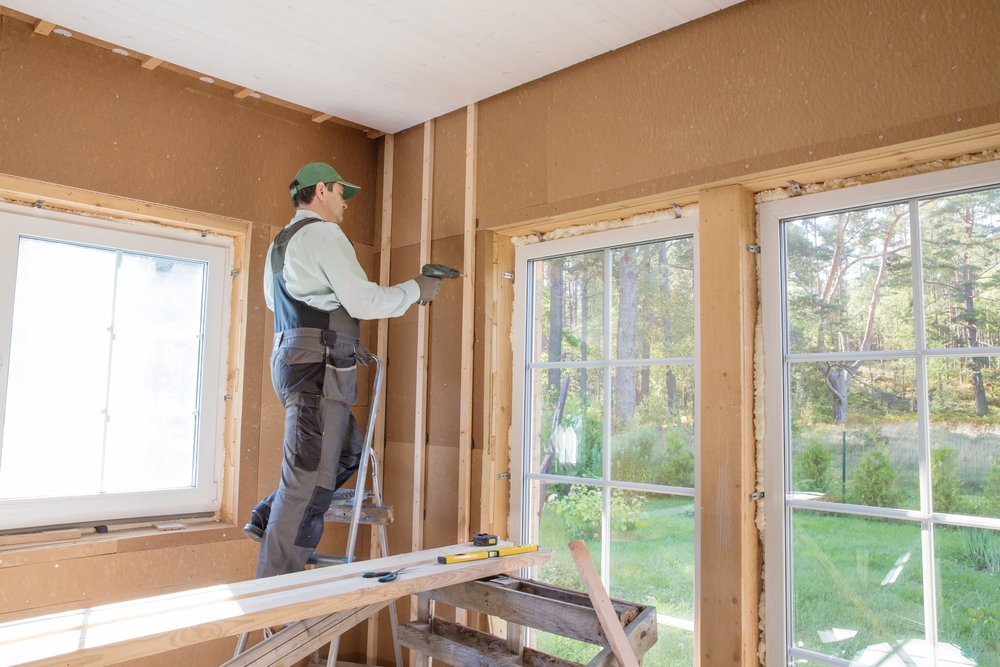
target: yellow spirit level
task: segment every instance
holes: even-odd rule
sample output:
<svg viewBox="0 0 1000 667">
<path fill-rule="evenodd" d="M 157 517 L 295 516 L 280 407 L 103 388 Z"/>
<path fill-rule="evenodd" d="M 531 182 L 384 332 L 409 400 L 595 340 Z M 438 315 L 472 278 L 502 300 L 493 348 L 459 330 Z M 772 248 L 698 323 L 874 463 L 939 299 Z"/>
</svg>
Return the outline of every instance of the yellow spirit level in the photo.
<svg viewBox="0 0 1000 667">
<path fill-rule="evenodd" d="M 438 564 L 451 564 L 485 559 L 495 557 L 500 557 L 520 554 L 538 551 L 537 545 L 524 545 L 522 546 L 507 547 L 496 549 L 489 549 L 438 557 Z"/>
</svg>

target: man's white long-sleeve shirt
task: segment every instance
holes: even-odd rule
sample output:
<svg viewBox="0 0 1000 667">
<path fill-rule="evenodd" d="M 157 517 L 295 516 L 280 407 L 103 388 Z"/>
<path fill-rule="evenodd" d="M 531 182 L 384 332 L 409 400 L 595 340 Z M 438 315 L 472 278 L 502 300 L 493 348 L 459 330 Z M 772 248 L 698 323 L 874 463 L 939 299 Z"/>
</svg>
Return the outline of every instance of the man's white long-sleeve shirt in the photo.
<svg viewBox="0 0 1000 667">
<path fill-rule="evenodd" d="M 417 281 L 411 280 L 392 287 L 381 287 L 370 281 L 358 261 L 352 244 L 336 223 L 316 222 L 305 226 L 292 237 L 286 248 L 283 276 L 290 295 L 317 309 L 331 311 L 342 305 L 353 318 L 364 320 L 401 316 L 421 296 Z M 268 250 L 265 266 L 264 289 L 267 308 L 274 311 L 273 276 L 271 268 L 272 243 Z M 302 210 L 297 212 L 288 225 L 309 217 L 319 217 L 310 211 Z"/>
</svg>

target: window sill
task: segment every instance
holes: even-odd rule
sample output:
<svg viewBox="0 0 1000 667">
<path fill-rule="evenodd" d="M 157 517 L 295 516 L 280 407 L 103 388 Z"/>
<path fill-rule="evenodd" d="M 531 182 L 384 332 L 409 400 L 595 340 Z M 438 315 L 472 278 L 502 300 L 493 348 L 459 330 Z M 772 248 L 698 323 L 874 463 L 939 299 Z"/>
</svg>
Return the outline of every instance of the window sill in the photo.
<svg viewBox="0 0 1000 667">
<path fill-rule="evenodd" d="M 151 527 L 126 529 L 107 533 L 87 533 L 76 539 L 53 542 L 28 543 L 0 548 L 0 569 L 53 561 L 88 557 L 105 554 L 144 551 L 199 544 L 248 539 L 237 526 L 225 523 L 207 522 L 188 524 L 185 528 L 172 531 L 160 531 Z"/>
</svg>

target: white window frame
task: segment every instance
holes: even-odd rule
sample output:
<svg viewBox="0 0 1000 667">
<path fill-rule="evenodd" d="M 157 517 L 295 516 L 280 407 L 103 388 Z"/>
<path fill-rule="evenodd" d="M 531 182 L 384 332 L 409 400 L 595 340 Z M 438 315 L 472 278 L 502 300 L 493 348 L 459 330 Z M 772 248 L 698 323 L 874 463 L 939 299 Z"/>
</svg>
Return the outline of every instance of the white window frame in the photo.
<svg viewBox="0 0 1000 667">
<path fill-rule="evenodd" d="M 218 235 L 208 235 L 152 223 L 112 221 L 0 203 L 0 434 L 2 438 L 8 378 L 19 237 L 40 238 L 206 262 L 207 274 L 204 301 L 205 315 L 195 476 L 195 486 L 181 489 L 79 496 L 0 500 L 0 531 L 114 521 L 217 512 L 220 508 L 224 450 L 225 395 L 232 281 L 233 239 Z M 56 411 L 60 400 L 73 399 L 58 394 L 50 398 Z M 45 460 L 39 458 L 39 472 L 44 472 Z M 67 336 L 72 336 L 72 323 L 67 323 Z"/>
<path fill-rule="evenodd" d="M 795 649 L 790 652 L 788 645 L 791 627 L 788 600 L 791 591 L 789 563 L 791 555 L 788 534 L 791 511 L 785 499 L 791 484 L 786 475 L 786 432 L 783 333 L 783 258 L 780 251 L 780 225 L 782 220 L 800 218 L 839 210 L 860 208 L 1000 184 L 1000 162 L 991 162 L 761 204 L 759 208 L 759 234 L 761 245 L 761 292 L 764 351 L 764 409 L 766 426 L 764 440 L 765 515 L 769 520 L 765 536 L 765 577 L 767 630 L 765 651 L 774 664 L 788 665 L 798 655 L 822 663 L 847 667 L 848 662 Z M 930 490 L 924 482 L 929 476 L 929 453 L 924 435 L 928 417 L 925 411 L 918 421 L 921 510 L 869 508 L 853 513 L 919 521 L 921 526 L 924 581 L 923 593 L 925 622 L 933 648 L 937 641 L 936 576 L 931 525 L 956 525 L 1000 528 L 1000 519 L 965 517 L 958 521 L 950 515 L 930 512 Z M 914 281 L 914 319 L 923 317 L 923 286 Z M 795 501 L 796 506 L 831 510 L 830 504 L 814 501 Z M 905 355 L 915 357 L 918 368 L 925 361 L 919 340 L 916 350 Z M 921 263 L 920 244 L 914 242 L 911 252 L 913 264 Z M 889 359 L 894 354 L 871 352 L 852 354 Z M 839 513 L 851 513 L 851 506 L 836 504 Z M 922 375 L 918 369 L 917 392 L 927 392 L 919 379 Z M 954 350 L 954 356 L 969 355 L 965 348 Z M 996 353 L 995 348 L 983 348 L 985 354 Z M 913 239 L 920 238 L 914 229 Z"/>
<path fill-rule="evenodd" d="M 700 506 L 700 476 L 701 454 L 699 445 L 701 437 L 700 402 L 700 300 L 698 216 L 696 211 L 678 219 L 672 212 L 662 212 L 662 219 L 645 224 L 516 247 L 515 254 L 514 312 L 512 320 L 513 374 L 510 452 L 511 487 L 508 535 L 519 536 L 522 543 L 528 543 L 530 523 L 525 515 L 530 487 L 526 482 L 531 446 L 531 436 L 524 427 L 530 423 L 530 374 L 532 370 L 526 360 L 526 352 L 532 332 L 527 327 L 527 314 L 533 283 L 528 263 L 544 258 L 583 253 L 685 237 L 693 239 L 694 280 L 694 372 L 695 486 L 693 494 L 688 488 L 616 481 L 610 483 L 610 421 L 604 425 L 603 479 L 580 479 L 546 475 L 543 479 L 559 483 L 582 483 L 604 489 L 609 487 L 681 496 L 693 496 L 696 508 Z M 695 511 L 694 584 L 694 622 L 689 623 L 683 619 L 660 618 L 659 622 L 688 631 L 694 632 L 699 611 L 700 569 L 700 513 Z M 606 589 L 609 585 L 611 557 L 609 536 L 602 533 L 601 576 Z M 605 394 L 611 392 L 610 371 L 617 364 L 605 349 L 603 359 Z M 604 327 L 611 327 L 610 300 L 604 299 Z M 612 267 L 605 262 L 605 283 L 610 284 Z M 610 493 L 604 493 L 604 511 L 608 514 Z M 666 360 L 655 359 L 650 365 L 663 365 Z M 629 360 L 631 365 L 641 360 Z"/>
</svg>

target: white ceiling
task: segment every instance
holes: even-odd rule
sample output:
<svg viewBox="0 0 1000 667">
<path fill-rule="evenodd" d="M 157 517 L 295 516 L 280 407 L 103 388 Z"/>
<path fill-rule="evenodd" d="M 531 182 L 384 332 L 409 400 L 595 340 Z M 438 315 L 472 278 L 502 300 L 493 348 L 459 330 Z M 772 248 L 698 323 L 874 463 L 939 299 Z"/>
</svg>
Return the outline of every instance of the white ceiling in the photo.
<svg viewBox="0 0 1000 667">
<path fill-rule="evenodd" d="M 6 6 L 81 33 L 245 87 L 381 131 L 396 132 L 593 57 L 737 3 L 742 0 L 2 0 Z"/>
</svg>

